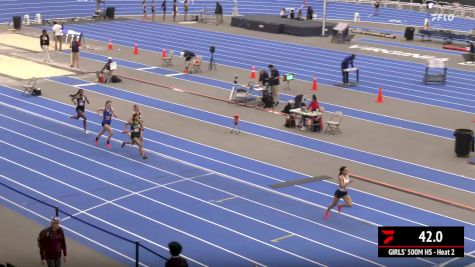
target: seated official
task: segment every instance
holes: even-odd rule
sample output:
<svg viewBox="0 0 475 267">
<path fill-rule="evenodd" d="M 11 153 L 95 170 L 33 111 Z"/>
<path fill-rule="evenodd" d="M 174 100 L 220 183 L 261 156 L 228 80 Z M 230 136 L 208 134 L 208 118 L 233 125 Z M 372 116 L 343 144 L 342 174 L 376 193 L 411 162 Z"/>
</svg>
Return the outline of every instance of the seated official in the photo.
<svg viewBox="0 0 475 267">
<path fill-rule="evenodd" d="M 288 16 L 287 16 L 285 8 L 283 8 L 280 12 L 280 17 L 283 18 L 288 18 Z"/>
<path fill-rule="evenodd" d="M 295 13 L 293 9 L 290 11 L 290 17 L 289 15 L 290 19 L 294 19 L 295 17 Z"/>
<path fill-rule="evenodd" d="M 312 94 L 312 99 L 308 106 L 307 107 L 307 111 L 315 112 L 316 111 L 320 111 L 320 107 L 319 103 L 315 94 L 313 96 Z M 322 129 L 323 125 L 322 117 L 321 115 L 318 119 L 319 129 Z"/>
<path fill-rule="evenodd" d="M 350 64 L 352 68 L 354 67 L 354 63 L 353 62 L 355 58 L 355 54 L 352 54 L 352 55 L 345 57 L 343 61 L 341 62 L 341 66 L 342 74 L 343 84 L 348 84 L 349 82 L 349 73 L 343 70 L 349 68 Z"/>
</svg>

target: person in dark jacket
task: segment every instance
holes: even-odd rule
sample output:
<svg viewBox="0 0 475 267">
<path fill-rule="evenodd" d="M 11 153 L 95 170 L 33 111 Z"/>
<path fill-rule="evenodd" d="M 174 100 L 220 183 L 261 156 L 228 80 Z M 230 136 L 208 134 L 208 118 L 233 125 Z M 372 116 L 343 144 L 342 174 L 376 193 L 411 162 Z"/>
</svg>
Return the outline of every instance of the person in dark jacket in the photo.
<svg viewBox="0 0 475 267">
<path fill-rule="evenodd" d="M 314 12 L 312 7 L 310 5 L 307 10 L 307 20 L 312 20 L 313 18 L 313 12 Z"/>
<path fill-rule="evenodd" d="M 278 70 L 271 64 L 268 67 L 270 72 L 269 83 L 271 90 L 272 97 L 275 106 L 279 104 L 278 87 L 280 83 L 280 75 Z"/>
<path fill-rule="evenodd" d="M 167 5 L 166 0 L 163 0 L 162 5 L 161 3 L 161 7 L 163 12 L 163 21 L 165 21 L 166 15 Z"/>
<path fill-rule="evenodd" d="M 40 248 L 41 263 L 44 265 L 46 262 L 48 267 L 61 267 L 61 258 L 63 253 L 63 261 L 66 262 L 66 258 L 67 254 L 65 238 L 63 230 L 59 225 L 60 221 L 60 217 L 53 217 L 51 221 L 51 226 L 44 229 L 39 233 L 38 240 L 39 250 Z"/>
<path fill-rule="evenodd" d="M 51 60 L 49 54 L 49 47 L 50 41 L 49 36 L 47 32 L 48 31 L 44 29 L 42 32 L 42 34 L 40 37 L 40 45 L 43 52 L 43 62 L 50 62 Z"/>
<path fill-rule="evenodd" d="M 349 68 L 349 66 L 354 67 L 354 66 L 353 62 L 355 58 L 355 54 L 352 54 L 352 55 L 345 57 L 341 64 L 342 76 L 344 85 L 349 83 L 349 73 L 343 70 Z"/>
<path fill-rule="evenodd" d="M 169 250 L 171 255 L 171 258 L 166 261 L 165 267 L 188 267 L 188 264 L 185 258 L 181 257 L 180 254 L 182 252 L 182 248 L 181 244 L 175 241 L 168 243 Z"/>
<path fill-rule="evenodd" d="M 216 3 L 215 12 L 217 23 L 217 25 L 223 23 L 223 9 L 220 3 L 219 2 L 218 0 Z"/>
<path fill-rule="evenodd" d="M 185 73 L 189 73 L 189 68 L 190 62 L 195 56 L 195 54 L 193 52 L 185 50 L 186 51 L 181 52 L 181 57 L 182 55 L 185 59 Z"/>
</svg>

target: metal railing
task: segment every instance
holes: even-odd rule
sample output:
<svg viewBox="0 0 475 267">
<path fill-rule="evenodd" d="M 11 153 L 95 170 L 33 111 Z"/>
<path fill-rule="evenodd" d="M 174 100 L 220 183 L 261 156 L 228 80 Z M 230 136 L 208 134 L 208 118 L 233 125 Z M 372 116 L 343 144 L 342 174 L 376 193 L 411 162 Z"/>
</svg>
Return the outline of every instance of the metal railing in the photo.
<svg viewBox="0 0 475 267">
<path fill-rule="evenodd" d="M 137 267 L 141 265 L 140 260 L 140 248 L 145 250 L 159 258 L 160 258 L 166 261 L 167 258 L 157 253 L 151 249 L 143 245 L 139 241 L 135 241 L 119 235 L 102 228 L 86 221 L 82 219 L 75 217 L 74 215 L 61 210 L 58 206 L 53 205 L 41 200 L 31 196 L 12 187 L 1 182 L 0 181 L 0 185 L 30 199 L 49 207 L 53 208 L 55 212 L 55 216 L 59 216 L 60 213 L 65 215 L 72 219 L 76 220 L 93 228 L 115 237 L 122 240 L 134 245 L 135 247 L 135 266 Z"/>
</svg>

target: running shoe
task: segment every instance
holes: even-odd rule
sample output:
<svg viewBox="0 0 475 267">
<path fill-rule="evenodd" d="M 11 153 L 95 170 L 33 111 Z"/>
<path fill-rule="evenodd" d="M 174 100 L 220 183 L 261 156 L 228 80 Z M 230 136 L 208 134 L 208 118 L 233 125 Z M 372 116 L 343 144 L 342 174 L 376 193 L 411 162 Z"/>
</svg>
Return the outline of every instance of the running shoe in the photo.
<svg viewBox="0 0 475 267">
<path fill-rule="evenodd" d="M 325 213 L 325 217 L 324 215 L 325 220 L 329 220 L 329 212 L 328 209 Z"/>
<path fill-rule="evenodd" d="M 344 205 L 337 205 L 338 212 L 341 213 L 342 209 Z"/>
<path fill-rule="evenodd" d="M 97 137 L 95 140 L 95 145 L 98 146 L 99 144 L 99 140 Z"/>
<path fill-rule="evenodd" d="M 109 143 L 107 143 L 106 146 L 108 149 L 111 149 L 111 144 Z"/>
<path fill-rule="evenodd" d="M 121 147 L 124 148 L 125 144 L 125 142 L 122 142 L 122 143 Z"/>
<path fill-rule="evenodd" d="M 145 154 L 143 157 L 144 160 L 148 158 L 147 154 L 146 156 Z"/>
</svg>

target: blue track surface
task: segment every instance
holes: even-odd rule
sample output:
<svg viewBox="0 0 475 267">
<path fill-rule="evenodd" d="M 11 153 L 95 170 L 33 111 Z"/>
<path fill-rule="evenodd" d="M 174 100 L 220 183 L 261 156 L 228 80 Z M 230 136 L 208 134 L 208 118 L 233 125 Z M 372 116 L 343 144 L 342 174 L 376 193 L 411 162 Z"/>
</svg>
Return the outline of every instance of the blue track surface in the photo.
<svg viewBox="0 0 475 267">
<path fill-rule="evenodd" d="M 143 163 L 135 160 L 138 156 L 134 148 L 120 149 L 119 144 L 115 142 L 111 151 L 90 145 L 92 137 L 84 135 L 80 130 L 66 126 L 76 122 L 69 121 L 67 114 L 73 108 L 46 99 L 20 97 L 19 92 L 2 87 L 0 91 L 3 102 L 26 109 L 54 120 L 46 120 L 3 106 L 0 112 L 2 144 L 1 160 L 2 182 L 26 190 L 22 185 L 47 193 L 51 197 L 71 206 L 67 211 L 74 213 L 99 205 L 82 216 L 105 228 L 131 238 L 147 239 L 150 244 L 166 244 L 166 240 L 177 239 L 189 248 L 200 248 L 186 251 L 185 255 L 205 264 L 218 265 L 223 261 L 229 262 L 228 266 L 239 266 L 249 262 L 248 258 L 274 267 L 283 261 L 294 266 L 302 266 L 323 264 L 332 265 L 350 261 L 365 265 L 404 266 L 428 266 L 432 264 L 416 259 L 389 260 L 376 258 L 376 229 L 373 223 L 389 225 L 464 225 L 466 229 L 466 251 L 472 251 L 475 247 L 473 226 L 457 221 L 357 191 L 352 193 L 358 201 L 348 217 L 332 215 L 336 218 L 328 222 L 323 221 L 320 213 L 324 210 L 301 202 L 308 201 L 319 206 L 326 205 L 335 186 L 328 182 L 289 188 L 276 195 L 267 189 L 267 185 L 279 181 L 304 177 L 303 175 L 191 142 L 155 131 L 147 131 L 147 147 L 152 150 L 223 174 L 218 175 L 154 155 Z M 127 253 L 129 248 L 102 235 L 97 235 L 97 241 L 106 244 L 120 252 Z M 65 220 L 64 224 L 87 234 L 90 230 Z M 30 205 L 31 209 L 47 215 L 45 210 L 36 205 Z M 294 236 L 275 243 L 269 241 L 290 234 Z M 215 260 L 209 263 L 204 255 L 210 253 L 216 255 Z M 89 125 L 92 131 L 99 131 L 98 122 Z M 12 194 L 0 187 L 3 196 L 10 198 Z M 216 201 L 234 196 L 238 198 L 220 202 Z M 353 224 L 351 232 L 345 227 L 349 223 Z M 144 262 L 151 262 L 153 258 L 145 258 Z M 116 227 L 135 233 L 132 235 Z M 30 137 L 32 130 L 36 133 L 34 137 Z"/>
<path fill-rule="evenodd" d="M 240 68 L 248 69 L 253 65 L 265 68 L 267 64 L 272 63 L 277 66 L 281 73 L 294 73 L 298 79 L 310 81 L 317 75 L 320 84 L 334 85 L 341 82 L 340 62 L 348 53 L 287 43 L 265 40 L 243 36 L 219 33 L 157 23 L 153 24 L 139 21 L 132 22 L 117 22 L 74 25 L 74 30 L 80 31 L 90 38 L 106 42 L 112 37 L 96 33 L 101 30 L 105 32 L 112 27 L 121 31 L 114 35 L 114 42 L 121 45 L 131 46 L 134 42 L 144 49 L 159 52 L 164 48 L 179 51 L 187 49 L 201 55 L 207 55 L 210 45 L 217 46 L 217 51 L 215 57 L 218 63 Z M 449 77 L 446 85 L 423 85 L 422 76 L 425 70 L 422 59 L 421 64 L 387 59 L 379 57 L 359 55 L 355 64 L 362 70 L 360 76 L 360 85 L 351 88 L 354 90 L 377 95 L 378 88 L 383 87 L 386 96 L 420 103 L 452 109 L 471 113 L 475 113 L 475 85 L 472 81 L 473 72 L 449 69 Z M 181 35 L 190 38 L 200 38 L 200 44 L 194 43 L 184 44 Z M 154 37 L 153 32 L 160 32 L 164 34 L 159 38 Z M 274 54 L 267 53 L 269 47 L 273 47 Z M 385 71 L 379 71 L 384 67 Z"/>
<path fill-rule="evenodd" d="M 21 15 L 28 14 L 33 19 L 36 13 L 41 13 L 44 18 L 79 17 L 91 16 L 95 9 L 95 1 L 59 0 L 50 0 L 45 2 L 30 0 L 23 1 L 17 0 L 8 0 L 0 2 L 0 22 L 11 22 L 11 17 L 15 15 Z M 361 5 L 328 1 L 327 17 L 330 19 L 339 20 L 348 20 L 352 21 L 355 12 L 359 12 L 362 21 L 407 25 L 420 26 L 424 24 L 424 20 L 429 14 L 412 11 L 389 8 L 381 8 L 380 16 L 372 16 L 375 10 L 369 5 Z M 269 14 L 278 15 L 280 10 L 285 7 L 300 8 L 303 2 L 299 0 L 282 0 L 277 1 L 265 0 L 261 1 L 243 0 L 239 0 L 239 12 L 241 15 L 264 14 Z M 111 6 L 116 7 L 116 15 L 142 15 L 142 9 L 139 1 L 133 0 L 107 0 L 107 6 Z M 431 21 L 431 26 L 437 28 L 464 31 L 468 32 L 475 28 L 475 21 L 470 19 L 465 19 L 457 17 L 452 21 Z M 190 14 L 204 8 L 213 13 L 215 6 L 215 1 L 205 0 L 196 0 L 190 7 Z M 315 14 L 320 18 L 322 17 L 323 1 L 307 0 L 307 4 L 313 6 Z M 233 0 L 223 0 L 221 2 L 225 15 L 231 15 L 233 8 Z M 179 1 L 179 13 L 183 10 L 182 2 Z M 171 3 L 169 3 L 168 11 L 170 20 L 171 7 Z M 160 1 L 158 1 L 157 10 L 160 11 Z M 306 16 L 306 9 L 304 9 L 303 15 Z"/>
<path fill-rule="evenodd" d="M 468 178 L 449 173 L 386 157 L 361 151 L 319 140 L 297 135 L 296 134 L 243 121 L 240 125 L 240 130 L 259 136 L 300 147 L 305 147 L 311 150 L 341 158 L 362 163 L 425 180 L 463 190 L 468 192 L 475 193 L 475 179 Z M 225 127 L 229 127 L 229 118 L 221 115 L 215 114 L 202 110 L 195 109 L 149 97 L 144 96 L 122 90 L 118 90 L 108 86 L 96 84 L 88 86 L 81 86 L 83 89 L 137 103 L 172 113 L 178 114 L 188 118 L 193 118 L 198 120 Z M 52 79 L 56 81 L 71 85 L 80 85 L 85 83 L 84 81 L 69 77 L 57 77 Z"/>
</svg>

